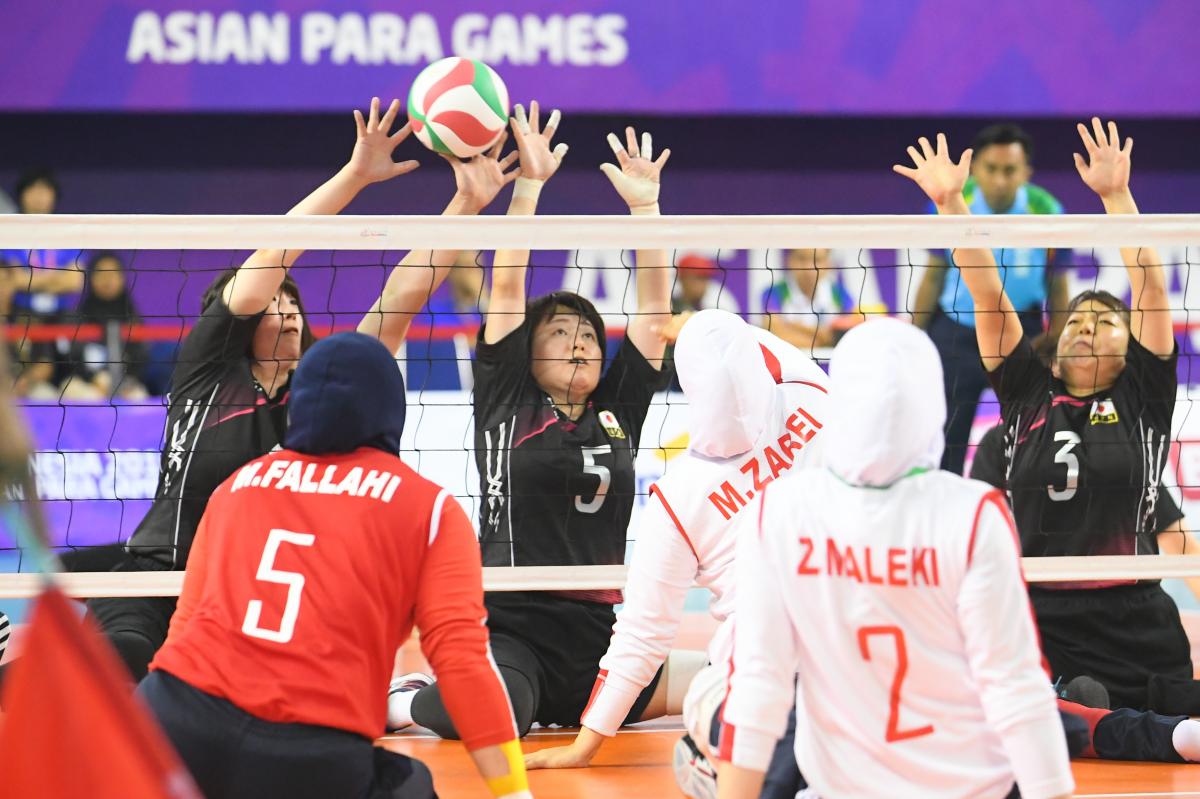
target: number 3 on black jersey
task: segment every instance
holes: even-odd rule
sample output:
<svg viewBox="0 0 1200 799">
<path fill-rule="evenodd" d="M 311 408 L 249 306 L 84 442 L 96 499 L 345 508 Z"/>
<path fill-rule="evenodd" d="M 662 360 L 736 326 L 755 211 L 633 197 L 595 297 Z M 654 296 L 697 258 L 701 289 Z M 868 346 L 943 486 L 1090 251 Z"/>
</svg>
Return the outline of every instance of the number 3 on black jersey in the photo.
<svg viewBox="0 0 1200 799">
<path fill-rule="evenodd" d="M 1077 491 L 1080 468 L 1078 457 L 1071 451 L 1082 442 L 1080 437 L 1072 431 L 1061 431 L 1056 433 L 1054 439 L 1056 443 L 1062 442 L 1062 446 L 1058 450 L 1054 458 L 1055 464 L 1062 464 L 1066 466 L 1066 482 L 1064 488 L 1058 489 L 1051 485 L 1047 486 L 1049 498 L 1054 501 L 1068 501 L 1074 498 Z"/>
<path fill-rule="evenodd" d="M 591 447 L 581 447 L 583 462 L 583 473 L 588 474 L 593 474 L 599 477 L 599 486 L 591 499 L 585 501 L 582 495 L 575 495 L 575 507 L 578 512 L 591 514 L 596 513 L 601 508 L 606 498 L 611 482 L 611 472 L 609 468 L 596 462 L 596 455 L 609 455 L 613 452 L 610 444 Z"/>
</svg>

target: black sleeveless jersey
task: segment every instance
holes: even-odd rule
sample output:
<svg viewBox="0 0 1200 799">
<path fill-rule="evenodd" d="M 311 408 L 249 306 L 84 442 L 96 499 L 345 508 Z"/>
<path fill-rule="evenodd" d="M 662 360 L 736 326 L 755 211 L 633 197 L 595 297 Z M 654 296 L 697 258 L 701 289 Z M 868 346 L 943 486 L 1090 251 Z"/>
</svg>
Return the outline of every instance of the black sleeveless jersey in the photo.
<svg viewBox="0 0 1200 799">
<path fill-rule="evenodd" d="M 988 376 L 1001 404 L 1005 433 L 1006 482 L 1025 556 L 1135 555 L 1155 553 L 1161 472 L 1167 460 L 1177 384 L 1177 350 L 1167 360 L 1156 357 L 1131 337 L 1124 370 L 1111 388 L 1087 397 L 1072 397 L 1025 340 Z"/>
<path fill-rule="evenodd" d="M 484 566 L 551 566 L 621 564 L 624 560 L 627 530 L 635 498 L 634 460 L 649 404 L 663 377 L 626 338 L 591 397 L 582 416 L 574 422 L 561 415 L 533 379 L 530 368 L 531 321 L 527 321 L 496 344 L 485 344 L 481 329 L 474 364 L 475 453 L 481 488 L 480 534 Z"/>
</svg>

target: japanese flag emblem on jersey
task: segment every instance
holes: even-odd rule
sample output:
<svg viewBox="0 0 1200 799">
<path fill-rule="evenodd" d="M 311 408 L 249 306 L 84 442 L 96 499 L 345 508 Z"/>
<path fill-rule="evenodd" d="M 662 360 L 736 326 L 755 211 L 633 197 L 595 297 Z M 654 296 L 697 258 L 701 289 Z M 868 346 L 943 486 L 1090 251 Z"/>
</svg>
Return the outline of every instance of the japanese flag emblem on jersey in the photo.
<svg viewBox="0 0 1200 799">
<path fill-rule="evenodd" d="M 604 410 L 599 412 L 598 418 L 601 425 L 609 437 L 615 439 L 625 439 L 626 436 L 614 414 L 610 411 Z"/>
<path fill-rule="evenodd" d="M 1118 412 L 1115 405 L 1111 398 L 1107 399 L 1094 401 L 1090 416 L 1090 422 L 1092 425 L 1101 424 L 1116 424 L 1119 420 Z"/>
</svg>

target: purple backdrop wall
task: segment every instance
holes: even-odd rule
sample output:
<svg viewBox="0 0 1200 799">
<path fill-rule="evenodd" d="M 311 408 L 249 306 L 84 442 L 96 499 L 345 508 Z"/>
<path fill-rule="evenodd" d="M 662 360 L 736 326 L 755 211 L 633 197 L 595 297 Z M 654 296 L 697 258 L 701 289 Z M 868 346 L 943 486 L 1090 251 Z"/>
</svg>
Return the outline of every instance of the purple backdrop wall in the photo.
<svg viewBox="0 0 1200 799">
<path fill-rule="evenodd" d="M 306 0 L 204 0 L 76 0 L 64 15 L 59 3 L 0 1 L 0 110 L 340 110 L 348 96 L 404 96 L 417 71 L 431 60 L 454 54 L 484 59 L 501 71 L 514 97 L 536 96 L 568 110 L 670 113 L 800 113 L 893 114 L 932 113 L 1089 113 L 1100 107 L 1113 113 L 1186 115 L 1200 112 L 1200 54 L 1192 40 L 1200 21 L 1200 5 L 1190 0 L 1013 0 L 982 5 L 953 0 L 764 0 L 736 5 L 710 0 L 576 0 L 567 11 L 556 0 L 442 0 L 422 5 L 376 0 L 321 4 Z"/>
</svg>

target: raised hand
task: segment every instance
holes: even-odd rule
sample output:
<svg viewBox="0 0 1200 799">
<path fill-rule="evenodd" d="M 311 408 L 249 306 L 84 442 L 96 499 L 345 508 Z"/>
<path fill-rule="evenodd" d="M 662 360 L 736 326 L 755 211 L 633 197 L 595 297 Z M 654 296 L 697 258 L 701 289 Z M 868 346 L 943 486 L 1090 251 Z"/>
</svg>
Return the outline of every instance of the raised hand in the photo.
<svg viewBox="0 0 1200 799">
<path fill-rule="evenodd" d="M 364 184 L 383 181 L 412 171 L 420 166 L 416 160 L 408 160 L 397 163 L 393 161 L 393 151 L 411 132 L 410 124 L 406 124 L 393 134 L 389 134 L 401 107 L 399 100 L 393 100 L 385 113 L 380 117 L 380 100 L 376 96 L 371 103 L 368 117 L 365 121 L 362 114 L 357 108 L 353 111 L 357 130 L 357 139 L 349 162 L 346 167 L 350 174 Z"/>
<path fill-rule="evenodd" d="M 965 150 L 956 164 L 951 160 L 945 134 L 939 133 L 936 138 L 937 148 L 933 148 L 927 138 L 921 137 L 918 141 L 920 150 L 910 145 L 907 150 L 916 168 L 897 164 L 893 166 L 893 171 L 913 180 L 938 207 L 942 206 L 956 198 L 961 199 L 964 186 L 969 174 L 973 150 Z"/>
<path fill-rule="evenodd" d="M 507 134 L 502 134 L 495 145 L 486 153 L 475 156 L 468 160 L 461 160 L 452 156 L 444 156 L 450 163 L 454 172 L 457 190 L 456 197 L 463 205 L 466 212 L 477 213 L 490 204 L 503 187 L 521 175 L 521 169 L 511 169 L 518 159 L 518 151 L 510 152 L 506 157 L 500 158 L 502 148 L 507 139 Z"/>
<path fill-rule="evenodd" d="M 618 137 L 612 133 L 608 134 L 607 140 L 615 155 L 619 166 L 611 163 L 603 163 L 600 168 L 609 179 L 631 210 L 651 208 L 658 203 L 661 172 L 671 154 L 670 149 L 664 149 L 657 160 L 653 160 L 652 139 L 648 132 L 642 132 L 640 148 L 634 128 L 626 127 L 626 146 L 622 145 Z"/>
<path fill-rule="evenodd" d="M 1076 126 L 1087 154 L 1086 160 L 1078 153 L 1073 154 L 1076 168 L 1085 184 L 1103 199 L 1128 191 L 1131 167 L 1132 138 L 1127 138 L 1122 148 L 1116 124 L 1113 120 L 1108 123 L 1107 134 L 1099 118 L 1093 116 L 1091 132 L 1082 122 Z"/>
<path fill-rule="evenodd" d="M 543 129 L 539 131 L 539 103 L 535 100 L 530 103 L 529 114 L 527 118 L 523 104 L 514 105 L 514 115 L 510 122 L 520 161 L 520 177 L 531 180 L 545 181 L 551 177 L 557 170 L 568 149 L 568 144 L 560 143 L 551 150 L 551 142 L 562 116 L 558 110 L 552 111 Z"/>
</svg>

